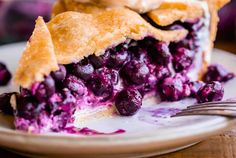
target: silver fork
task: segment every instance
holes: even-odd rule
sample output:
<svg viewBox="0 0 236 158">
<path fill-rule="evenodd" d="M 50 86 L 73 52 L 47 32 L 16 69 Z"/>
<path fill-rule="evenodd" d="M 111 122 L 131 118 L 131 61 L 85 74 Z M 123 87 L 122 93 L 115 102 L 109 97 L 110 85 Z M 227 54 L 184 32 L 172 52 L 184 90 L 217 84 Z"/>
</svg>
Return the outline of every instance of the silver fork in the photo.
<svg viewBox="0 0 236 158">
<path fill-rule="evenodd" d="M 185 109 L 184 109 L 173 116 L 172 117 L 186 116 L 191 115 L 214 115 L 230 117 L 236 117 L 236 101 L 218 101 L 214 102 L 211 102 L 196 104 L 189 106 Z"/>
</svg>

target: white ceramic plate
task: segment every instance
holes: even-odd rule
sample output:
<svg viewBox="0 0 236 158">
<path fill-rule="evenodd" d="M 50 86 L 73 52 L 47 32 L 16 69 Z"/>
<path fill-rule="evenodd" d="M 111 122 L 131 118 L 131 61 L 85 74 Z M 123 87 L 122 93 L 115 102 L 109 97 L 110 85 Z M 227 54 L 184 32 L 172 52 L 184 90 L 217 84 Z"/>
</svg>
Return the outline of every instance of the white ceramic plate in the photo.
<svg viewBox="0 0 236 158">
<path fill-rule="evenodd" d="M 187 147 L 211 136 L 219 133 L 231 126 L 234 122 L 234 120 L 223 117 L 215 116 L 190 116 L 175 118 L 168 117 L 169 113 L 190 104 L 195 100 L 187 99 L 179 102 L 163 103 L 160 105 L 154 106 L 149 103 L 144 103 L 144 107 L 134 117 L 119 117 L 102 119 L 81 125 L 101 132 L 108 133 L 121 129 L 125 130 L 125 133 L 114 135 L 95 135 L 91 136 L 77 135 L 53 134 L 43 134 L 37 135 L 20 132 L 13 129 L 12 118 L 4 116 L 0 113 L 0 146 L 18 153 L 30 156 L 41 157 L 94 157 L 98 158 L 115 157 L 144 157 L 162 154 L 178 150 Z M 0 47 L 0 61 L 5 62 L 11 71 L 14 72 L 25 43 L 18 43 Z M 235 56 L 219 50 L 215 50 L 213 56 L 213 63 L 220 63 L 230 70 L 236 72 L 236 58 Z M 235 79 L 225 84 L 225 98 L 232 98 L 236 96 L 236 81 Z M 0 92 L 7 92 L 16 90 L 16 87 L 10 85 L 0 89 Z"/>
</svg>

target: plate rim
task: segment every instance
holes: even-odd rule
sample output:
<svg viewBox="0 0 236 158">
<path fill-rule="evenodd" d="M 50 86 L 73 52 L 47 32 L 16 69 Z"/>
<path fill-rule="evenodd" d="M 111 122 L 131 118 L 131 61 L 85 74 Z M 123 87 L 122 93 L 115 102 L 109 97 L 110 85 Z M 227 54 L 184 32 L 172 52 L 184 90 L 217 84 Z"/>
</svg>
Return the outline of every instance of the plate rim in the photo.
<svg viewBox="0 0 236 158">
<path fill-rule="evenodd" d="M 31 139 L 49 139 L 47 138 L 53 139 L 57 141 L 70 140 L 72 144 L 73 143 L 78 145 L 76 146 L 83 146 L 83 145 L 87 147 L 95 144 L 97 143 L 97 145 L 107 147 L 111 145 L 114 146 L 116 145 L 119 146 L 122 144 L 130 145 L 134 145 L 134 147 L 138 141 L 140 146 L 140 142 L 147 143 L 151 143 L 171 141 L 178 140 L 183 138 L 187 139 L 186 135 L 181 137 L 173 138 L 169 138 L 169 140 L 165 139 L 156 139 L 158 138 L 158 134 L 156 134 L 156 136 L 154 131 L 150 132 L 146 132 L 135 134 L 108 135 L 91 136 L 71 135 L 67 135 L 69 134 L 64 135 L 58 134 L 54 135 L 54 134 L 50 135 L 46 134 L 31 134 L 19 131 L 9 129 L 7 130 L 0 128 L 0 138 L 2 138 L 7 135 L 13 136 L 17 136 L 18 138 Z M 216 118 L 214 120 L 218 119 L 218 122 L 212 123 L 211 126 L 214 126 L 214 130 L 210 131 L 208 127 L 207 133 L 206 131 L 201 133 L 201 132 L 196 135 L 196 131 L 195 130 L 195 136 L 200 137 L 199 135 L 206 134 L 211 135 L 214 133 L 218 133 L 230 127 L 236 120 L 234 119 L 230 119 L 225 117 L 217 116 L 211 116 Z M 10 47 L 25 47 L 25 42 L 16 42 L 18 43 L 7 44 L 0 46 L 0 50 L 3 49 L 7 49 Z M 232 58 L 236 59 L 235 55 L 229 53 L 229 52 L 218 49 L 214 49 L 213 53 L 218 53 L 232 57 Z M 165 129 L 160 129 L 159 132 L 165 132 L 166 134 L 174 132 L 179 132 L 186 128 L 189 128 L 189 125 L 188 127 L 184 127 L 180 128 L 180 127 L 174 131 L 169 131 Z M 214 125 L 218 125 L 218 129 L 216 130 L 215 126 Z M 190 135 L 187 137 L 193 137 L 194 135 Z M 22 140 L 18 141 L 18 142 L 22 143 Z M 49 144 L 53 144 L 53 142 L 49 142 Z M 27 144 L 27 141 L 24 142 Z M 109 145 L 106 143 L 109 142 Z M 204 122 L 205 124 L 208 122 Z M 1 140 L 0 143 L 1 145 Z"/>
</svg>

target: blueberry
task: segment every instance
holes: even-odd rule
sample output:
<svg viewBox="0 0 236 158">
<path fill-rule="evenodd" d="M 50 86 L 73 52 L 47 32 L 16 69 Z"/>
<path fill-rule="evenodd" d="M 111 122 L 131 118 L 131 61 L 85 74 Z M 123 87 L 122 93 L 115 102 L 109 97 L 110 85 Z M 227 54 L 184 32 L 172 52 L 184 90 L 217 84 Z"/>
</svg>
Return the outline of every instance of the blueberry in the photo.
<svg viewBox="0 0 236 158">
<path fill-rule="evenodd" d="M 78 77 L 84 80 L 87 80 L 92 77 L 94 71 L 94 67 L 93 66 L 89 61 L 88 59 L 84 59 L 78 63 L 73 65 L 73 74 Z"/>
<path fill-rule="evenodd" d="M 199 36 L 197 32 L 193 31 L 194 32 L 189 32 L 186 38 L 186 39 L 191 40 L 191 38 L 194 42 L 195 41 L 199 40 Z"/>
<path fill-rule="evenodd" d="M 58 93 L 54 93 L 48 100 L 48 103 L 52 112 L 56 112 L 54 111 L 57 110 L 58 105 L 63 101 L 63 98 L 61 93 L 57 92 Z"/>
<path fill-rule="evenodd" d="M 178 24 L 174 24 L 166 28 L 168 30 L 180 30 L 185 29 L 182 25 Z"/>
<path fill-rule="evenodd" d="M 39 114 L 36 113 L 37 103 L 34 99 L 33 97 L 20 97 L 18 101 L 17 106 L 16 115 L 19 117 L 21 117 L 29 120 L 34 118 L 34 117 Z"/>
<path fill-rule="evenodd" d="M 71 75 L 68 75 L 64 81 L 63 84 L 64 87 L 67 88 L 73 93 L 79 96 L 83 96 L 84 95 L 86 90 L 85 87 L 85 86 L 82 80 L 81 80 L 75 76 Z"/>
<path fill-rule="evenodd" d="M 186 38 L 178 42 L 174 42 L 170 43 L 171 52 L 173 52 L 178 48 L 184 47 L 185 48 L 191 50 L 197 50 L 195 49 L 199 48 L 199 40 L 197 39 L 193 39 L 191 38 L 189 39 Z M 187 35 L 190 36 L 190 35 L 191 34 Z"/>
<path fill-rule="evenodd" d="M 4 86 L 8 84 L 12 77 L 11 73 L 10 73 L 5 64 L 4 64 L 0 62 L 0 86 Z"/>
<path fill-rule="evenodd" d="M 194 97 L 195 97 L 200 88 L 201 88 L 206 84 L 204 82 L 200 81 L 192 81 L 194 82 L 190 82 L 189 85 L 191 92 L 191 96 Z"/>
<path fill-rule="evenodd" d="M 47 76 L 43 82 L 39 84 L 37 88 L 36 89 L 35 94 L 33 94 L 38 100 L 38 101 L 42 102 L 44 101 L 54 94 L 56 90 L 55 87 L 55 82 L 51 76 Z"/>
<path fill-rule="evenodd" d="M 98 56 L 94 55 L 91 55 L 88 57 L 91 62 L 95 68 L 100 68 L 106 65 L 110 57 L 110 51 L 106 51 L 103 55 Z"/>
<path fill-rule="evenodd" d="M 57 132 L 59 132 L 63 130 L 67 124 L 70 118 L 70 114 L 66 112 L 62 111 L 59 111 L 57 115 L 56 115 L 52 118 L 53 122 L 53 124 L 52 131 Z"/>
<path fill-rule="evenodd" d="M 164 65 L 166 66 L 171 62 L 172 58 L 172 57 L 169 50 L 168 44 L 164 42 L 156 42 L 155 44 L 148 48 L 148 52 L 150 57 L 151 57 L 153 61 L 159 65 Z"/>
<path fill-rule="evenodd" d="M 192 65 L 193 61 L 193 56 L 194 56 L 193 52 L 183 47 L 179 47 L 181 48 L 177 48 L 173 54 L 173 58 L 174 70 L 175 68 L 176 72 L 180 72 L 187 69 Z"/>
<path fill-rule="evenodd" d="M 110 69 L 105 67 L 98 69 L 95 71 L 95 75 L 99 76 L 108 82 L 111 82 L 113 86 L 114 85 L 118 84 L 119 79 L 119 75 L 118 71 L 114 69 Z"/>
<path fill-rule="evenodd" d="M 157 81 L 157 79 L 155 75 L 150 75 L 147 80 L 148 81 L 144 83 L 142 87 L 141 85 L 141 88 L 138 89 L 144 97 L 145 93 L 149 92 L 156 89 Z"/>
<path fill-rule="evenodd" d="M 138 46 L 142 48 L 146 49 L 153 45 L 155 42 L 156 44 L 156 39 L 155 39 L 152 37 L 146 37 L 142 40 L 138 41 L 134 41 L 134 42 L 138 43 L 132 46 Z"/>
<path fill-rule="evenodd" d="M 63 112 L 70 113 L 74 112 L 75 107 L 77 104 L 76 105 L 77 100 L 76 98 L 68 88 L 63 88 L 61 91 L 56 93 L 50 98 L 48 103 L 50 104 L 52 111 L 50 112 L 54 115 L 60 115 L 62 111 Z"/>
<path fill-rule="evenodd" d="M 113 51 L 114 51 L 118 52 L 123 50 L 127 50 L 129 46 L 129 43 L 127 42 L 125 42 L 120 44 L 114 48 L 110 49 Z"/>
<path fill-rule="evenodd" d="M 124 67 L 122 71 L 124 79 L 129 83 L 134 84 L 138 84 L 136 85 L 142 84 L 146 82 L 149 76 L 149 69 L 147 65 L 143 62 L 135 60 L 131 60 L 133 61 L 128 62 Z"/>
<path fill-rule="evenodd" d="M 135 114 L 140 108 L 142 105 L 142 96 L 138 90 L 129 88 L 131 89 L 125 89 L 118 93 L 115 100 L 115 106 L 120 115 L 125 116 L 131 116 Z"/>
<path fill-rule="evenodd" d="M 56 71 L 51 73 L 51 75 L 56 82 L 62 82 L 65 78 L 67 73 L 66 70 L 65 66 L 61 65 L 59 65 L 59 70 Z"/>
<path fill-rule="evenodd" d="M 96 75 L 92 78 L 88 80 L 87 85 L 90 90 L 97 96 L 103 97 L 102 98 L 101 102 L 102 101 L 107 101 L 113 94 L 113 88 L 111 80 L 106 76 L 97 74 L 98 75 Z"/>
<path fill-rule="evenodd" d="M 187 96 L 189 96 L 191 91 L 190 90 L 189 86 L 184 82 L 185 80 L 181 75 L 177 74 L 176 76 L 172 77 L 165 78 L 159 88 L 159 89 L 161 96 L 162 100 L 173 101 L 177 101 Z"/>
<path fill-rule="evenodd" d="M 220 82 L 216 81 L 212 81 L 214 82 L 207 83 L 206 85 L 199 89 L 199 90 L 196 95 L 196 98 L 199 103 L 209 102 L 214 101 L 218 101 L 222 100 L 224 94 L 224 90 Z"/>
<path fill-rule="evenodd" d="M 207 71 L 203 78 L 205 82 L 217 81 L 222 82 L 226 82 L 231 79 L 234 78 L 234 74 L 233 73 L 229 73 L 222 65 L 216 64 L 217 65 L 213 65 L 209 66 Z"/>
<path fill-rule="evenodd" d="M 178 48 L 183 47 L 190 50 L 194 50 L 198 49 L 200 45 L 200 41 L 198 32 L 197 31 L 201 29 L 203 25 L 202 20 L 196 19 L 198 20 L 189 21 L 181 24 L 179 23 L 175 24 L 168 28 L 171 30 L 179 29 L 183 29 L 183 28 L 188 30 L 190 32 L 187 35 L 187 37 L 178 42 L 172 42 L 170 45 L 171 48 Z M 172 27 L 174 28 L 171 28 Z"/>
<path fill-rule="evenodd" d="M 30 90 L 20 87 L 20 95 L 23 97 L 30 97 L 31 95 L 31 94 Z"/>
<path fill-rule="evenodd" d="M 119 81 L 119 75 L 118 71 L 114 70 L 111 70 L 109 76 L 111 81 L 113 85 L 117 85 Z"/>
<path fill-rule="evenodd" d="M 164 66 L 157 66 L 156 69 L 156 73 L 157 81 L 160 81 L 166 78 L 171 76 L 171 73 L 169 68 Z"/>
<path fill-rule="evenodd" d="M 18 94 L 14 92 L 15 93 L 4 93 L 0 95 L 0 111 L 4 113 L 4 114 L 13 115 L 13 110 L 11 106 L 10 100 L 11 100 L 12 95 L 16 95 L 14 96 L 18 97 Z"/>
<path fill-rule="evenodd" d="M 107 67 L 113 68 L 117 68 L 115 69 L 119 68 L 118 69 L 122 67 L 125 63 L 129 61 L 129 54 L 126 49 L 122 49 L 118 51 L 110 51 L 111 53 L 110 52 L 110 57 L 107 64 L 109 66 Z"/>
<path fill-rule="evenodd" d="M 141 61 L 146 63 L 150 63 L 150 60 L 148 55 L 147 50 L 146 48 L 142 48 L 138 46 L 133 46 L 135 47 L 130 47 L 129 50 L 131 53 L 131 58 L 132 60 L 136 60 Z"/>
<path fill-rule="evenodd" d="M 189 84 L 185 84 L 187 83 L 183 84 L 183 97 L 189 97 L 191 94 L 191 90 Z"/>
<path fill-rule="evenodd" d="M 62 101 L 60 104 L 60 109 L 64 111 L 68 111 L 71 110 L 71 107 L 76 105 L 76 99 L 69 89 L 65 88 L 64 88 L 61 93 L 62 95 L 63 100 Z"/>
<path fill-rule="evenodd" d="M 204 21 L 200 19 L 196 19 L 198 20 L 194 20 L 188 21 L 184 23 L 184 27 L 190 31 L 192 31 L 196 32 L 200 30 L 204 25 Z"/>
</svg>

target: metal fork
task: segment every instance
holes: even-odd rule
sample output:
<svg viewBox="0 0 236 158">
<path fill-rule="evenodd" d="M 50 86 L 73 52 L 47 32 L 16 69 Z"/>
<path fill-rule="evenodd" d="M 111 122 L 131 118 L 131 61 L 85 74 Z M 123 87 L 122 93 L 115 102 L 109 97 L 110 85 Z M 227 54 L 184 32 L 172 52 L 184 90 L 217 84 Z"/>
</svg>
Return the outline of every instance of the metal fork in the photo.
<svg viewBox="0 0 236 158">
<path fill-rule="evenodd" d="M 196 104 L 189 106 L 185 109 L 184 109 L 180 112 L 179 112 L 173 116 L 172 117 L 186 116 L 191 115 L 214 115 L 230 117 L 234 118 L 235 117 L 236 119 L 236 101 L 218 101 L 214 102 L 211 102 Z"/>
</svg>

